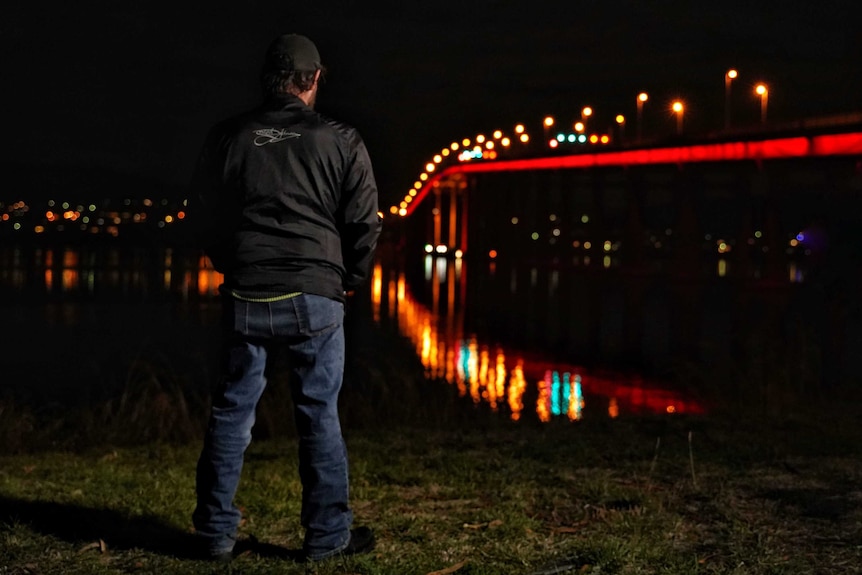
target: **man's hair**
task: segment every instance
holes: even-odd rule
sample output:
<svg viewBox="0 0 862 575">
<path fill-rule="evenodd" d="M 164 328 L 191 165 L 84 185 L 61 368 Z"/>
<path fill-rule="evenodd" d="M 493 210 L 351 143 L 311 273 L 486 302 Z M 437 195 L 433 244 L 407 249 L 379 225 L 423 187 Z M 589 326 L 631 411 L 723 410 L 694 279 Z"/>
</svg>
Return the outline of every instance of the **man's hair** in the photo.
<svg viewBox="0 0 862 575">
<path fill-rule="evenodd" d="M 274 70 L 269 72 L 264 73 L 261 79 L 264 91 L 266 95 L 273 96 L 287 94 L 297 94 L 310 90 L 314 84 L 314 78 L 317 71 L 296 71 Z M 322 82 L 325 71 L 322 67 L 320 69 Z"/>
</svg>

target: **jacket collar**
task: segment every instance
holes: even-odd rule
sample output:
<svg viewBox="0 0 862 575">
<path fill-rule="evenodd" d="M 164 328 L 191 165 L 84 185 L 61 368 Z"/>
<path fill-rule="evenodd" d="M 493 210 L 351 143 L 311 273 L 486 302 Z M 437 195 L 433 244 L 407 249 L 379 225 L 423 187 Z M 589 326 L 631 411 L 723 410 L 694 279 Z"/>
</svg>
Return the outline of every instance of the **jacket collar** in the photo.
<svg viewBox="0 0 862 575">
<path fill-rule="evenodd" d="M 298 97 L 291 94 L 280 94 L 268 96 L 264 101 L 263 106 L 267 110 L 288 109 L 311 109 Z"/>
</svg>

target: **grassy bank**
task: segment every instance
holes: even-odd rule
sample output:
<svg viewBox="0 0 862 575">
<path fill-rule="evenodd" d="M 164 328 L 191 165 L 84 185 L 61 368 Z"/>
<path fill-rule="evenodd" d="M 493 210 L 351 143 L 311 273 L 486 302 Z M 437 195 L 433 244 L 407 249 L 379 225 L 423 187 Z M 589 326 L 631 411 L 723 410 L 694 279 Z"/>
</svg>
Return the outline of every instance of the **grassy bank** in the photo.
<svg viewBox="0 0 862 575">
<path fill-rule="evenodd" d="M 193 504 L 193 472 L 198 445 L 154 442 L 144 446 L 6 455 L 0 458 L 0 570 L 1 574 L 70 573 L 357 573 L 361 574 L 742 573 L 858 573 L 862 560 L 862 469 L 858 425 L 791 422 L 746 424 L 708 419 L 626 419 L 525 425 L 477 416 L 470 426 L 460 422 L 449 430 L 402 426 L 350 431 L 347 437 L 351 456 L 352 500 L 358 523 L 374 526 L 378 537 L 377 551 L 368 556 L 307 566 L 285 559 L 285 551 L 299 548 L 302 533 L 298 520 L 300 487 L 295 469 L 296 443 L 289 439 L 260 440 L 251 446 L 238 499 L 244 511 L 243 535 L 259 542 L 228 566 L 215 566 L 189 558 L 190 515 Z"/>
</svg>

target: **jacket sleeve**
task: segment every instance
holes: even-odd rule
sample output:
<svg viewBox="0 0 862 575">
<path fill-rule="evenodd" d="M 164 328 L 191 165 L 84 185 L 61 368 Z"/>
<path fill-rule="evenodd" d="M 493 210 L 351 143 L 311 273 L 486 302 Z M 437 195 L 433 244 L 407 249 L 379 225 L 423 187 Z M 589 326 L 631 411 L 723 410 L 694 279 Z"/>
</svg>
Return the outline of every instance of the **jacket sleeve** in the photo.
<svg viewBox="0 0 862 575">
<path fill-rule="evenodd" d="M 223 274 L 228 268 L 228 249 L 232 236 L 232 231 L 228 217 L 228 202 L 224 192 L 225 188 L 222 175 L 224 168 L 222 143 L 217 130 L 213 129 L 208 135 L 199 156 L 191 182 L 188 203 L 188 217 L 194 245 L 208 256 L 214 268 Z"/>
<path fill-rule="evenodd" d="M 351 135 L 347 169 L 343 183 L 339 219 L 343 259 L 346 272 L 344 280 L 344 290 L 349 291 L 355 289 L 368 277 L 373 260 L 382 223 L 378 210 L 378 192 L 369 156 L 365 144 L 354 130 Z"/>
</svg>

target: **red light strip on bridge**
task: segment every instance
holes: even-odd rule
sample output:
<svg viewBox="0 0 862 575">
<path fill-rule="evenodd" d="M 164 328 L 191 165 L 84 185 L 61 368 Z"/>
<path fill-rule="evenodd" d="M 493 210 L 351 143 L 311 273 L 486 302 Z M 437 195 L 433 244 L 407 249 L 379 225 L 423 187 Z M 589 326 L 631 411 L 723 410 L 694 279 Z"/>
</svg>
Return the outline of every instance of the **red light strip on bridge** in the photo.
<svg viewBox="0 0 862 575">
<path fill-rule="evenodd" d="M 451 166 L 429 179 L 406 209 L 409 216 L 432 188 L 434 183 L 450 175 L 461 173 L 472 173 L 624 166 L 690 163 L 724 161 L 763 160 L 846 155 L 862 155 L 862 132 L 793 137 L 747 142 L 742 141 L 661 148 L 623 150 L 525 159 L 467 162 Z"/>
</svg>

